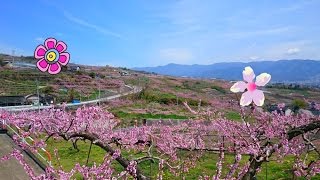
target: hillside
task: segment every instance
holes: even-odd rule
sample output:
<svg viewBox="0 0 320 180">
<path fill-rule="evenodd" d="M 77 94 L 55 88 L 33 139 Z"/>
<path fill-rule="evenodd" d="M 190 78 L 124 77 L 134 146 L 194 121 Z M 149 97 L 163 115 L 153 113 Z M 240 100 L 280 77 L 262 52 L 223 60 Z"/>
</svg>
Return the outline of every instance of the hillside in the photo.
<svg viewBox="0 0 320 180">
<path fill-rule="evenodd" d="M 0 70 L 1 81 L 0 95 L 26 95 L 36 93 L 37 85 L 38 80 L 40 94 L 41 93 L 53 94 L 57 99 L 57 103 L 69 101 L 73 98 L 83 101 L 98 98 L 99 89 L 102 96 L 112 93 L 120 92 L 123 88 L 125 84 L 138 86 L 144 88 L 143 92 L 135 96 L 122 99 L 110 103 L 108 107 L 114 114 L 120 118 L 133 118 L 154 117 L 161 118 L 166 117 L 183 118 L 190 114 L 186 110 L 182 103 L 186 101 L 192 106 L 197 106 L 201 99 L 201 106 L 213 108 L 217 110 L 232 114 L 234 110 L 229 103 L 236 101 L 236 96 L 229 90 L 233 83 L 227 80 L 184 77 L 175 77 L 145 73 L 129 70 L 125 68 L 120 68 L 96 66 L 75 65 L 81 67 L 79 71 L 69 70 L 65 69 L 59 74 L 55 76 L 40 72 L 34 68 L 4 68 Z M 210 72 L 220 78 L 228 76 L 226 79 L 237 79 L 242 78 L 241 69 L 248 64 L 244 63 L 220 63 L 211 66 L 197 65 L 188 66 L 184 65 L 171 64 L 163 67 L 158 67 L 160 73 L 175 72 L 175 76 L 196 74 L 200 77 L 207 77 L 202 72 Z M 289 105 L 295 100 L 303 100 L 320 102 L 320 92 L 319 90 L 302 86 L 287 86 L 280 84 L 273 84 L 264 88 L 266 99 L 264 108 L 273 104 L 284 102 Z M 257 73 L 264 72 L 272 73 L 273 79 L 283 79 L 280 73 L 292 72 L 297 72 L 302 69 L 299 65 L 303 62 L 297 61 L 280 61 L 276 62 L 259 62 L 250 64 Z M 21 62 L 29 62 L 31 58 L 14 57 Z M 304 63 L 317 65 L 318 61 L 304 61 Z M 295 67 L 286 68 L 286 63 L 294 63 Z M 308 71 L 302 73 L 317 74 L 316 70 Z M 262 67 L 261 63 L 265 65 L 269 63 L 269 67 Z M 185 69 L 185 74 L 177 74 Z M 306 78 L 299 76 L 301 81 Z M 6 57 L 9 59 L 13 58 L 8 56 Z M 151 71 L 152 67 L 147 70 Z"/>
<path fill-rule="evenodd" d="M 205 78 L 216 78 L 230 80 L 238 80 L 242 77 L 241 72 L 239 69 L 243 69 L 247 66 L 251 66 L 255 70 L 256 74 L 260 73 L 265 72 L 272 74 L 272 82 L 290 82 L 307 84 L 320 85 L 320 61 L 310 60 L 281 60 L 277 61 L 266 61 L 243 63 L 239 62 L 223 63 L 219 63 L 208 65 L 191 65 L 169 64 L 164 66 L 152 67 L 148 67 L 134 68 L 132 69 L 167 75 L 178 76 L 196 77 Z"/>
<path fill-rule="evenodd" d="M 237 95 L 229 91 L 234 82 L 217 79 L 204 79 L 185 77 L 176 77 L 146 73 L 142 73 L 124 68 L 105 67 L 78 65 L 82 68 L 78 71 L 64 69 L 60 74 L 54 76 L 40 72 L 36 69 L 19 67 L 4 68 L 0 69 L 0 84 L 0 95 L 23 95 L 36 93 L 38 83 L 41 93 L 52 94 L 56 97 L 59 102 L 69 101 L 73 98 L 83 101 L 97 98 L 97 90 L 101 90 L 102 96 L 109 92 L 119 93 L 125 84 L 138 86 L 143 88 L 142 92 L 130 95 L 107 102 L 101 103 L 100 107 L 110 112 L 115 116 L 115 120 L 119 123 L 116 128 L 128 130 L 133 127 L 140 127 L 144 124 L 149 126 L 159 124 L 160 121 L 164 123 L 182 123 L 190 121 L 196 121 L 198 117 L 187 109 L 182 102 L 187 102 L 193 110 L 208 111 L 213 112 L 204 117 L 208 119 L 215 119 L 221 116 L 233 121 L 241 121 L 239 105 L 237 103 L 240 94 Z M 305 102 L 320 102 L 320 91 L 316 89 L 300 87 L 301 86 L 287 86 L 280 84 L 272 84 L 263 88 L 266 97 L 265 104 L 262 108 L 269 111 L 273 109 L 279 103 L 286 103 L 286 106 L 292 109 L 296 105 L 304 109 L 311 110 L 311 106 Z M 54 140 L 50 139 L 46 148 L 50 153 L 57 149 L 62 160 L 63 167 L 69 171 L 77 161 L 85 163 L 88 156 L 85 150 L 89 149 L 90 143 L 83 141 L 79 141 L 77 147 L 81 150 L 73 149 L 72 145 L 59 140 Z M 204 153 L 200 164 L 190 170 L 190 172 L 184 174 L 190 179 L 194 179 L 205 171 L 211 172 L 214 167 L 210 166 L 203 166 L 204 163 L 216 163 L 218 156 L 216 153 L 209 151 Z M 90 160 L 92 162 L 100 162 L 104 152 L 93 145 Z M 139 166 L 146 172 L 150 172 L 150 176 L 156 177 L 158 164 L 150 163 Z M 273 158 L 268 165 L 275 168 L 274 172 L 279 172 L 279 168 L 286 169 L 285 165 L 277 163 Z M 270 173 L 273 180 L 283 175 L 275 173 Z M 179 158 L 189 157 L 182 150 Z M 169 179 L 176 179 L 169 173 L 168 173 Z M 265 173 L 261 173 L 258 177 L 262 177 Z M 129 154 L 125 150 L 124 155 Z M 231 155 L 225 155 L 230 159 Z M 188 150 L 187 153 L 194 153 Z M 53 164 L 58 164 L 54 160 Z M 267 170 L 272 172 L 272 169 Z"/>
<path fill-rule="evenodd" d="M 69 63 L 67 67 L 64 67 L 60 73 L 54 76 L 47 73 L 40 72 L 35 66 L 36 60 L 30 56 L 14 56 L 14 57 L 4 54 L 0 54 L 0 78 L 1 76 L 0 82 L 2 86 L 0 86 L 0 96 L 24 96 L 37 93 L 37 87 L 39 88 L 39 92 L 41 93 L 53 95 L 56 99 L 56 103 L 65 102 L 69 102 L 73 99 L 78 99 L 83 101 L 87 100 L 96 99 L 98 96 L 100 90 L 101 97 L 116 93 L 125 88 L 123 80 L 120 79 L 123 69 L 110 67 L 108 66 L 104 67 L 81 65 Z M 74 67 L 81 67 L 77 71 Z"/>
</svg>

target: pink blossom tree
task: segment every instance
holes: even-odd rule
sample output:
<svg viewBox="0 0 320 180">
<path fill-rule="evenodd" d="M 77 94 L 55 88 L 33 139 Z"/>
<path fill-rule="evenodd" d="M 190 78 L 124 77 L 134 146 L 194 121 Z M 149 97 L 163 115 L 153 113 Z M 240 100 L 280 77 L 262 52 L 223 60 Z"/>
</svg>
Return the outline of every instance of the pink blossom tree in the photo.
<svg viewBox="0 0 320 180">
<path fill-rule="evenodd" d="M 10 126 L 25 129 L 19 133 L 24 137 L 32 136 L 36 140 L 34 144 L 28 145 L 15 136 L 14 139 L 21 147 L 36 152 L 39 148 L 46 147 L 46 141 L 51 138 L 61 139 L 72 142 L 75 147 L 79 139 L 89 141 L 91 145 L 97 146 L 106 151 L 102 164 L 91 166 L 76 164 L 72 170 L 67 172 L 60 167 L 56 168 L 48 166 L 44 174 L 37 176 L 23 159 L 21 153 L 17 150 L 2 157 L 1 161 L 9 160 L 12 156 L 18 160 L 32 179 L 70 179 L 75 173 L 79 173 L 86 179 L 100 179 L 123 178 L 131 176 L 137 179 L 149 179 L 139 167 L 143 161 L 157 161 L 159 170 L 157 178 L 162 179 L 165 167 L 177 176 L 181 171 L 185 172 L 196 165 L 197 160 L 207 151 L 216 151 L 220 154 L 216 165 L 217 169 L 212 179 L 253 179 L 261 168 L 263 163 L 268 162 L 270 158 L 275 157 L 280 161 L 288 156 L 294 156 L 292 167 L 295 176 L 301 176 L 309 179 L 320 172 L 320 152 L 318 148 L 318 133 L 320 129 L 320 117 L 301 114 L 287 116 L 282 113 L 272 112 L 272 113 L 256 111 L 256 106 L 262 106 L 265 97 L 261 91 L 254 92 L 257 86 L 264 86 L 271 77 L 264 73 L 254 84 L 252 70 L 247 68 L 243 74 L 250 76 L 244 78 L 248 83 L 239 83 L 231 88 L 233 91 L 246 93 L 237 104 L 241 114 L 241 122 L 232 121 L 225 118 L 220 114 L 209 109 L 204 111 L 200 110 L 194 110 L 185 103 L 186 107 L 194 114 L 198 116 L 196 120 L 185 121 L 177 125 L 173 124 L 160 123 L 147 126 L 119 128 L 119 123 L 111 113 L 99 107 L 81 107 L 74 112 L 61 109 L 50 109 L 39 112 L 31 112 L 11 113 L 0 110 L 0 118 L 5 119 Z M 234 154 L 234 162 L 230 164 L 229 169 L 222 169 L 225 163 L 225 153 Z M 123 157 L 123 151 L 132 150 L 143 152 L 139 157 Z M 177 153 L 180 149 L 192 152 L 192 156 L 182 160 Z M 113 160 L 125 168 L 123 172 L 116 174 L 112 166 Z M 310 160 L 306 157 L 312 152 L 317 157 Z M 59 153 L 57 149 L 53 155 L 59 161 Z M 211 139 L 207 137 L 225 137 L 223 142 L 219 138 Z M 210 179 L 206 176 L 199 179 Z M 281 103 L 278 108 L 284 108 Z M 45 133 L 45 139 L 41 139 Z M 250 158 L 242 158 L 245 156 Z"/>
<path fill-rule="evenodd" d="M 37 143 L 29 146 L 23 141 L 16 137 L 13 137 L 19 145 L 24 148 L 36 152 L 38 148 L 43 148 L 49 138 L 59 138 L 76 144 L 78 139 L 87 140 L 94 145 L 99 147 L 106 151 L 105 161 L 100 166 L 87 167 L 77 164 L 70 172 L 66 172 L 61 169 L 55 169 L 48 167 L 46 173 L 40 177 L 49 177 L 53 176 L 64 177 L 71 177 L 74 173 L 79 172 L 86 178 L 93 178 L 102 179 L 113 176 L 113 169 L 111 165 L 111 161 L 116 161 L 127 170 L 118 175 L 121 176 L 128 174 L 138 179 L 148 179 L 137 166 L 144 161 L 156 160 L 161 162 L 173 171 L 177 171 L 181 166 L 177 158 L 177 148 L 192 149 L 195 145 L 195 140 L 192 139 L 194 132 L 198 132 L 196 126 L 185 124 L 181 126 L 173 126 L 165 125 L 134 127 L 122 129 L 117 128 L 118 121 L 114 119 L 113 115 L 99 107 L 81 107 L 74 113 L 59 109 L 54 109 L 44 110 L 40 112 L 23 112 L 15 114 L 2 111 L 1 114 L 2 119 L 6 119 L 8 124 L 13 127 L 18 127 L 26 130 L 21 132 L 21 136 L 26 137 L 31 136 L 35 139 L 40 138 L 42 134 L 46 134 L 46 139 L 39 139 Z M 130 160 L 122 157 L 121 150 L 132 149 L 143 151 L 145 155 Z M 2 158 L 5 160 L 12 156 L 18 159 L 21 155 L 18 151 L 14 151 L 9 155 Z M 28 168 L 28 173 L 32 178 L 36 178 L 32 170 Z M 154 155 L 153 148 L 157 149 L 158 153 Z M 190 134 L 178 133 L 183 130 Z M 54 157 L 59 158 L 56 152 Z M 23 161 L 22 165 L 27 166 Z"/>
</svg>

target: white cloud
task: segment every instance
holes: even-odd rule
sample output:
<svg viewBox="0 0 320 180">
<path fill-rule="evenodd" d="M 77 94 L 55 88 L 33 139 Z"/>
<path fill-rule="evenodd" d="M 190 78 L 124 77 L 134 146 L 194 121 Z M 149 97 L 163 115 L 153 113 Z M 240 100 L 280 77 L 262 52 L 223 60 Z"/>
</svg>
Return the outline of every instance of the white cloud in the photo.
<svg viewBox="0 0 320 180">
<path fill-rule="evenodd" d="M 201 31 L 202 30 L 204 29 L 201 26 L 197 25 L 190 25 L 183 28 L 182 28 L 178 30 L 170 32 L 166 32 L 159 35 L 161 36 L 168 37 L 173 37 L 183 35 L 181 36 L 186 36 L 184 35 L 189 34 Z"/>
<path fill-rule="evenodd" d="M 291 48 L 287 50 L 286 54 L 290 55 L 294 55 L 299 53 L 300 51 L 300 49 L 298 48 Z"/>
<path fill-rule="evenodd" d="M 191 33 L 193 33 L 201 31 L 206 29 L 208 19 L 212 20 L 207 17 L 212 10 L 208 4 L 208 2 L 199 3 L 193 0 L 181 0 L 177 1 L 173 1 L 166 6 L 159 12 L 158 8 L 154 10 L 153 18 L 156 18 L 157 22 L 162 21 L 166 23 L 170 27 L 160 34 L 162 36 L 168 36 L 172 37 L 177 36 L 185 36 L 186 34 L 195 35 Z"/>
<path fill-rule="evenodd" d="M 160 56 L 163 60 L 176 63 L 186 63 L 193 58 L 193 54 L 188 50 L 187 49 L 175 48 L 166 48 L 168 49 L 164 49 L 160 50 Z"/>
<path fill-rule="evenodd" d="M 63 36 L 63 33 L 58 32 L 54 34 L 57 36 Z"/>
<path fill-rule="evenodd" d="M 37 37 L 36 39 L 35 37 L 35 41 L 39 42 L 43 42 L 42 43 L 46 40 L 45 39 L 41 37 Z"/>
<path fill-rule="evenodd" d="M 302 40 L 290 41 L 281 41 L 276 43 L 274 42 L 263 44 L 257 44 L 256 46 L 252 46 L 252 48 L 246 48 L 246 46 L 240 47 L 232 53 L 219 55 L 214 58 L 220 61 L 241 61 L 245 62 L 252 61 L 273 60 L 290 59 L 313 59 L 317 60 L 320 59 L 319 49 L 318 46 L 319 42 L 315 40 L 300 39 Z"/>
<path fill-rule="evenodd" d="M 229 38 L 245 38 L 255 36 L 267 35 L 271 35 L 280 34 L 288 32 L 288 31 L 292 29 L 289 27 L 282 27 L 278 28 L 264 29 L 253 31 L 247 31 L 237 32 L 225 33 L 224 35 Z"/>
<path fill-rule="evenodd" d="M 291 12 L 295 11 L 305 8 L 307 6 L 309 6 L 315 3 L 316 2 L 318 1 L 315 0 L 311 0 L 307 1 L 303 1 L 292 3 L 289 4 L 289 6 L 280 8 L 276 10 L 278 11 L 275 12 L 284 13 L 293 13 Z"/>
<path fill-rule="evenodd" d="M 248 58 L 251 60 L 255 60 L 259 59 L 259 56 L 252 56 Z"/>
<path fill-rule="evenodd" d="M 259 46 L 257 46 L 254 50 L 255 54 L 259 56 L 261 60 L 273 60 L 298 58 L 301 59 L 319 59 L 320 56 L 318 46 L 318 42 L 305 39 L 306 40 L 288 41 L 284 41 L 276 43 L 272 43 Z"/>
<path fill-rule="evenodd" d="M 113 32 L 105 28 L 91 23 L 82 19 L 78 18 L 74 16 L 70 13 L 66 11 L 64 11 L 64 16 L 70 21 L 77 24 L 94 30 L 105 35 L 111 36 L 119 38 L 124 38 L 119 33 Z"/>
</svg>

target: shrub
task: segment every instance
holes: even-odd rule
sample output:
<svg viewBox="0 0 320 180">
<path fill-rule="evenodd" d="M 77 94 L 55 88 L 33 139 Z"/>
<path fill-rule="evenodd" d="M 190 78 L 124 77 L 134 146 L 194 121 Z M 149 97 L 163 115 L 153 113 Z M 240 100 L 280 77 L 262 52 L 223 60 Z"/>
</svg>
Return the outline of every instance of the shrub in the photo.
<svg viewBox="0 0 320 180">
<path fill-rule="evenodd" d="M 142 90 L 138 97 L 140 98 L 138 99 L 143 99 L 150 103 L 151 102 L 156 102 L 162 104 L 170 105 L 171 104 L 176 104 L 177 102 L 177 96 L 173 94 L 169 93 L 163 93 L 159 91 L 152 91 L 144 89 L 145 90 Z M 199 100 L 195 99 L 178 97 L 178 103 L 181 104 L 184 102 L 188 102 L 189 105 L 194 106 L 198 106 Z M 208 105 L 208 102 L 203 100 L 201 101 L 201 105 Z"/>
<path fill-rule="evenodd" d="M 79 92 L 78 92 L 72 88 L 73 89 L 68 90 L 68 96 L 67 101 L 70 102 L 76 98 L 80 96 Z"/>
<path fill-rule="evenodd" d="M 0 58 L 0 67 L 4 66 L 5 65 L 7 64 L 3 61 L 3 58 Z"/>
<path fill-rule="evenodd" d="M 50 94 L 54 92 L 54 87 L 51 86 L 47 86 L 45 87 L 42 89 L 41 89 L 43 93 L 48 94 Z"/>
<path fill-rule="evenodd" d="M 90 72 L 89 75 L 91 78 L 95 78 L 96 74 L 95 72 Z"/>
<path fill-rule="evenodd" d="M 297 99 L 293 100 L 292 104 L 294 112 L 295 111 L 296 111 L 300 109 L 303 109 L 307 107 L 307 104 L 304 100 L 300 99 Z"/>
<path fill-rule="evenodd" d="M 226 90 L 219 86 L 215 85 L 211 86 L 211 89 L 214 89 L 221 93 L 225 94 L 226 92 Z"/>
<path fill-rule="evenodd" d="M 79 70 L 80 71 L 76 71 L 75 74 L 78 75 L 82 75 L 83 73 L 83 72 Z"/>
</svg>

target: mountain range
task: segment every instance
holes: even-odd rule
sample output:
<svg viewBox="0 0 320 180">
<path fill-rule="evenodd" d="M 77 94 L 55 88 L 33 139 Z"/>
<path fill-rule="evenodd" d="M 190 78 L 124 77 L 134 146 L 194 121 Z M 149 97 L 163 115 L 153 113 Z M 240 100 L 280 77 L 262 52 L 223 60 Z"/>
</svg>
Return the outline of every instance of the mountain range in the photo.
<svg viewBox="0 0 320 180">
<path fill-rule="evenodd" d="M 218 63 L 207 65 L 197 65 L 199 64 L 189 65 L 174 64 L 172 63 L 164 66 L 150 67 L 146 67 L 132 68 L 135 70 L 150 72 L 165 75 L 177 76 L 184 77 L 182 76 L 201 78 L 215 78 L 229 80 L 242 80 L 242 70 L 247 66 L 251 66 L 257 75 L 264 72 L 268 73 L 272 75 L 272 82 L 284 82 L 308 84 L 312 84 L 316 85 L 320 84 L 320 61 L 312 60 L 296 60 L 289 60 L 267 61 L 260 61 L 244 63 L 242 62 L 236 62 Z"/>
</svg>

